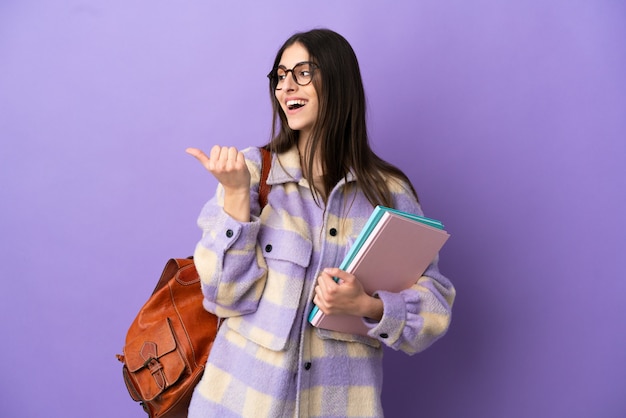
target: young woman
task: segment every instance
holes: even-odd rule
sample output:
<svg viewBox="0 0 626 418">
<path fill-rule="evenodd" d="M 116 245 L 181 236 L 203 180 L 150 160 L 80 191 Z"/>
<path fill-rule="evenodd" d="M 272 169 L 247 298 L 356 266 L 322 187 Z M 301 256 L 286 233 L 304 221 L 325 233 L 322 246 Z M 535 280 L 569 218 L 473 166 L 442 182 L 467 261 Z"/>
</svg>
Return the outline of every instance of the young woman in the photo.
<svg viewBox="0 0 626 418">
<path fill-rule="evenodd" d="M 224 319 L 214 344 L 202 381 L 196 386 L 188 417 L 383 417 L 381 402 L 383 345 L 412 354 L 423 350 L 447 331 L 455 292 L 453 286 L 438 270 L 436 259 L 413 287 L 400 293 L 380 292 L 373 296 L 365 293 L 357 278 L 337 268 L 377 203 L 422 215 L 412 183 L 401 171 L 377 157 L 369 146 L 365 120 L 365 97 L 358 63 L 352 48 L 342 36 L 330 30 L 320 29 L 292 35 L 279 50 L 268 78 L 274 116 L 274 134 L 266 148 L 272 152 L 272 163 L 267 182 L 271 187 L 267 204 L 261 212 L 258 201 L 261 155 L 258 147 L 239 151 L 232 147 L 214 146 L 209 156 L 194 148 L 188 149 L 220 183 L 215 197 L 206 204 L 197 220 L 204 233 L 195 250 L 195 261 L 201 277 L 206 309 Z M 314 328 L 306 320 L 314 302 L 325 313 L 340 313 L 361 316 L 371 329 L 367 337 Z"/>
</svg>

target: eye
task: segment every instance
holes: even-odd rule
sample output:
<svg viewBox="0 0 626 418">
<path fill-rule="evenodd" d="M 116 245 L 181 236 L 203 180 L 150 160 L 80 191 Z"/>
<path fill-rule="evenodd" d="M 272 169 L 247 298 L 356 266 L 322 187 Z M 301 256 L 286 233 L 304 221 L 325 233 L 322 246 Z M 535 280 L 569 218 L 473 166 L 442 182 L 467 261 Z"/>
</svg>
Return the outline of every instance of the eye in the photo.
<svg viewBox="0 0 626 418">
<path fill-rule="evenodd" d="M 287 74 L 287 72 L 284 68 L 280 67 L 276 69 L 276 79 L 278 82 L 282 81 L 286 78 Z"/>
</svg>

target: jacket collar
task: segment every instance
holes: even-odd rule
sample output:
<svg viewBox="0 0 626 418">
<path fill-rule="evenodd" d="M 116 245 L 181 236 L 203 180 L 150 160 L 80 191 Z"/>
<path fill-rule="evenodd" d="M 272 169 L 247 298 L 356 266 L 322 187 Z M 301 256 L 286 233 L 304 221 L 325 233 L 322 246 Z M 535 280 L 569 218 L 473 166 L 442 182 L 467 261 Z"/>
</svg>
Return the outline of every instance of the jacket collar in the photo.
<svg viewBox="0 0 626 418">
<path fill-rule="evenodd" d="M 292 148 L 285 152 L 280 154 L 274 154 L 272 157 L 272 162 L 267 181 L 268 186 L 290 182 L 295 182 L 307 187 L 309 187 L 308 181 L 303 177 L 301 164 L 300 163 L 300 156 L 295 144 Z M 346 179 L 340 180 L 339 185 L 349 182 L 356 181 L 356 177 L 352 171 L 347 174 Z"/>
</svg>

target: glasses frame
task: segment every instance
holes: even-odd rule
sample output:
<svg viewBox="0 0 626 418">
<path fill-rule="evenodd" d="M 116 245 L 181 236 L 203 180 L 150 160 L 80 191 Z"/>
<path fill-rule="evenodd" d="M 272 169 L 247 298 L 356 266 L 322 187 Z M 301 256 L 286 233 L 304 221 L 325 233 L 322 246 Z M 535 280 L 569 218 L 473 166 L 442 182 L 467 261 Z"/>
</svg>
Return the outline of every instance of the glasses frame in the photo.
<svg viewBox="0 0 626 418">
<path fill-rule="evenodd" d="M 272 86 L 274 90 L 282 90 L 282 87 L 279 88 L 278 85 L 279 81 L 277 72 L 280 68 L 285 72 L 285 76 L 290 72 L 295 83 L 300 86 L 304 86 L 308 85 L 312 82 L 315 70 L 319 69 L 319 67 L 316 63 L 309 61 L 304 61 L 296 63 L 292 69 L 288 69 L 284 66 L 281 65 L 273 69 L 267 76 L 270 80 Z M 303 84 L 298 81 L 296 75 L 294 71 L 297 67 L 304 64 L 308 64 L 310 67 L 311 77 L 309 81 Z"/>
</svg>

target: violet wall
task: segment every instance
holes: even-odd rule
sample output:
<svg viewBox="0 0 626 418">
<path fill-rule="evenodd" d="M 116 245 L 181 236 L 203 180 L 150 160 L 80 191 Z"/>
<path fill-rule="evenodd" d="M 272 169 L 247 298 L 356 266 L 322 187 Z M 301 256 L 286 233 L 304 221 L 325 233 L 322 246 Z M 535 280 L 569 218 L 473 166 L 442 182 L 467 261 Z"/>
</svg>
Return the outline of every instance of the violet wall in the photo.
<svg viewBox="0 0 626 418">
<path fill-rule="evenodd" d="M 626 47 L 626 3 L 615 0 L 442 0 L 277 2 L 238 1 L 4 0 L 0 2 L 0 255 L 2 286 L 0 293 L 0 417 L 108 418 L 145 416 L 125 391 L 115 354 L 121 350 L 128 325 L 152 289 L 167 258 L 189 256 L 200 234 L 194 222 L 202 204 L 213 192 L 216 183 L 183 151 L 188 145 L 207 148 L 216 143 L 247 146 L 265 143 L 269 136 L 270 110 L 265 76 L 282 41 L 296 31 L 325 25 L 345 35 L 359 55 L 368 96 L 371 134 L 375 150 L 404 170 L 413 180 L 428 215 L 443 220 L 452 236 L 441 255 L 441 268 L 457 285 L 458 295 L 451 332 L 433 347 L 414 357 L 387 351 L 384 400 L 388 417 L 508 417 L 622 417 L 626 412 L 626 250 Z"/>
</svg>

